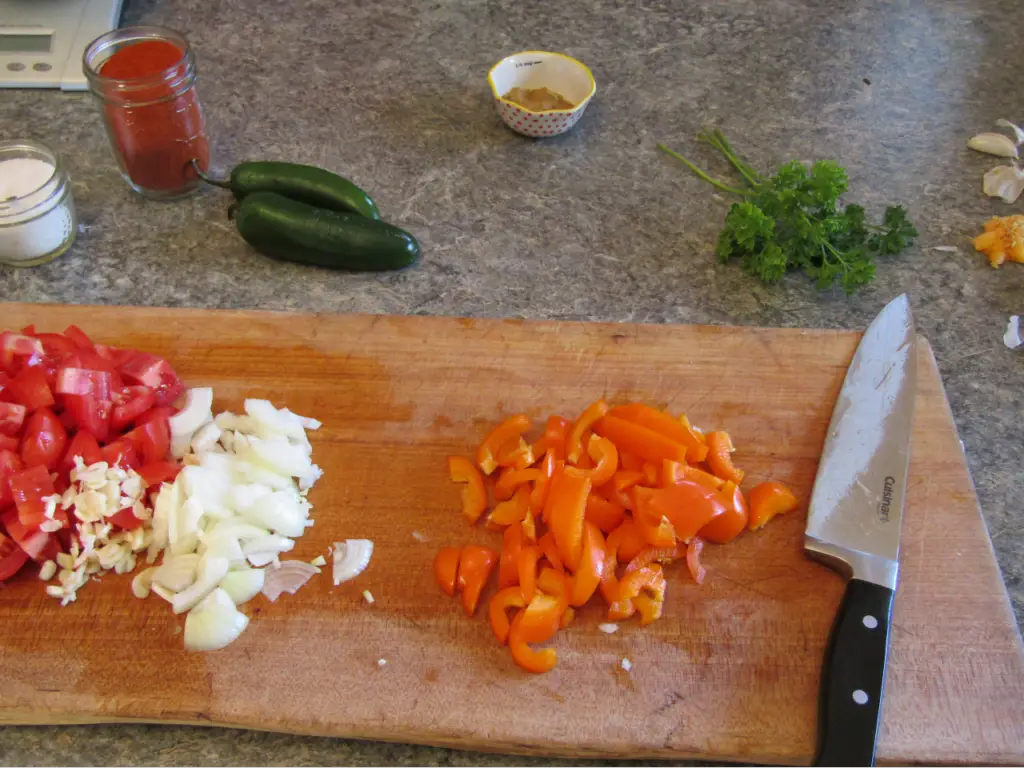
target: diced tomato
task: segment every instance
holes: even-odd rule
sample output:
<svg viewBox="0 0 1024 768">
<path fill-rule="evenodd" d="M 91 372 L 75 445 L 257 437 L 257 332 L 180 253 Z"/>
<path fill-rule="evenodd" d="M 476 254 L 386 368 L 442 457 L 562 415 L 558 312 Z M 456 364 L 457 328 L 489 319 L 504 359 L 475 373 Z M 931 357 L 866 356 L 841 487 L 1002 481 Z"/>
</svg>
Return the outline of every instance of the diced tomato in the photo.
<svg viewBox="0 0 1024 768">
<path fill-rule="evenodd" d="M 87 430 L 93 434 L 99 442 L 104 442 L 110 438 L 110 426 L 112 405 L 110 401 L 99 400 L 89 395 L 64 395 L 63 400 L 66 411 L 77 428 Z"/>
<path fill-rule="evenodd" d="M 101 449 L 94 435 L 87 430 L 82 429 L 77 432 L 69 444 L 60 465 L 62 472 L 69 473 L 74 467 L 74 457 L 79 455 L 87 466 L 103 460 Z"/>
<path fill-rule="evenodd" d="M 155 406 L 156 399 L 154 391 L 148 387 L 139 385 L 122 388 L 114 397 L 114 406 L 111 419 L 111 427 L 116 431 L 121 432 L 134 423 L 141 416 Z"/>
<path fill-rule="evenodd" d="M 7 481 L 10 476 L 22 470 L 24 466 L 17 452 L 17 448 L 12 450 L 8 449 L 0 448 L 0 510 L 14 503 L 13 498 Z"/>
<path fill-rule="evenodd" d="M 101 449 L 102 460 L 112 466 L 120 464 L 124 469 L 138 469 L 141 465 L 136 447 L 130 440 L 123 438 L 111 443 Z"/>
<path fill-rule="evenodd" d="M 56 491 L 49 473 L 45 466 L 36 465 L 23 470 L 9 476 L 8 483 L 14 502 L 17 507 L 17 516 L 23 526 L 30 529 L 38 528 L 40 524 L 46 520 L 45 513 L 45 498 L 54 495 Z"/>
<path fill-rule="evenodd" d="M 13 402 L 17 400 L 11 386 L 11 378 L 4 371 L 0 370 L 0 402 Z"/>
<path fill-rule="evenodd" d="M 8 374 L 13 376 L 25 361 L 37 357 L 42 358 L 44 351 L 42 342 L 30 336 L 9 331 L 3 331 L 0 335 L 0 367 Z"/>
<path fill-rule="evenodd" d="M 136 446 L 144 463 L 149 463 L 165 459 L 170 449 L 170 431 L 168 418 L 157 413 L 124 437 Z"/>
<path fill-rule="evenodd" d="M 123 530 L 133 530 L 141 526 L 145 522 L 138 517 L 134 513 L 131 507 L 122 509 L 106 519 L 114 525 Z"/>
<path fill-rule="evenodd" d="M 67 431 L 51 410 L 43 408 L 33 413 L 26 424 L 21 446 L 21 457 L 27 467 L 44 466 L 51 471 L 56 469 L 58 462 L 64 454 L 67 443 Z"/>
<path fill-rule="evenodd" d="M 17 402 L 27 407 L 30 412 L 40 408 L 55 406 L 55 401 L 49 385 L 46 378 L 46 374 L 42 367 L 37 366 L 23 368 L 12 380 L 11 385 Z"/>
<path fill-rule="evenodd" d="M 169 405 L 184 392 L 184 386 L 177 374 L 166 360 L 147 353 L 135 352 L 119 368 L 121 375 L 126 379 L 149 387 L 154 390 L 157 404 L 163 406 Z"/>
<path fill-rule="evenodd" d="M 27 412 L 27 408 L 25 406 L 18 404 L 0 402 L 0 434 L 12 436 L 18 435 L 24 423 Z"/>
<path fill-rule="evenodd" d="M 56 393 L 66 395 L 90 395 L 100 400 L 111 400 L 112 375 L 105 371 L 74 367 L 64 367 L 58 371 L 55 388 Z"/>
<path fill-rule="evenodd" d="M 69 339 L 76 348 L 80 350 L 95 351 L 95 346 L 88 336 L 77 326 L 73 324 L 64 330 L 64 335 Z"/>
<path fill-rule="evenodd" d="M 182 470 L 182 465 L 171 461 L 153 461 L 145 464 L 137 470 L 138 473 L 146 483 L 148 487 L 154 488 L 158 488 L 161 483 L 174 481 L 178 474 Z"/>
<path fill-rule="evenodd" d="M 4 582 L 16 574 L 29 559 L 28 555 L 21 548 L 12 538 L 0 534 L 0 582 Z"/>
<path fill-rule="evenodd" d="M 57 541 L 51 534 L 41 531 L 36 527 L 25 526 L 20 520 L 19 516 L 13 509 L 1 515 L 0 519 L 7 533 L 30 558 L 37 562 L 42 562 L 55 558 L 58 551 Z"/>
<path fill-rule="evenodd" d="M 24 335 L 35 336 L 36 332 L 35 324 L 30 324 L 21 329 L 20 333 Z"/>
<path fill-rule="evenodd" d="M 20 447 L 19 437 L 0 434 L 0 450 L 7 450 L 17 452 Z"/>
<path fill-rule="evenodd" d="M 136 419 L 136 426 L 142 426 L 156 420 L 168 420 L 178 411 L 170 406 L 156 406 L 141 416 Z"/>
<path fill-rule="evenodd" d="M 38 340 L 42 342 L 45 356 L 57 361 L 63 360 L 76 352 L 76 347 L 71 340 L 60 334 L 50 333 L 40 333 L 34 335 Z"/>
</svg>

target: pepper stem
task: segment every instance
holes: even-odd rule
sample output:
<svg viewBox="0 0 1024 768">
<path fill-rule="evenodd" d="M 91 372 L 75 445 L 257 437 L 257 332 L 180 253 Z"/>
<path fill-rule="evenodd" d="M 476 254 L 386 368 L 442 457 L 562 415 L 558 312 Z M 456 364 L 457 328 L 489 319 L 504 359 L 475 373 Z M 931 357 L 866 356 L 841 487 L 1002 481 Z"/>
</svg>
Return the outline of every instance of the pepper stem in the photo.
<svg viewBox="0 0 1024 768">
<path fill-rule="evenodd" d="M 193 158 L 190 162 L 197 175 L 205 182 L 211 185 L 227 189 L 231 189 L 230 183 L 228 181 L 215 179 L 208 176 L 199 166 L 197 159 Z"/>
</svg>

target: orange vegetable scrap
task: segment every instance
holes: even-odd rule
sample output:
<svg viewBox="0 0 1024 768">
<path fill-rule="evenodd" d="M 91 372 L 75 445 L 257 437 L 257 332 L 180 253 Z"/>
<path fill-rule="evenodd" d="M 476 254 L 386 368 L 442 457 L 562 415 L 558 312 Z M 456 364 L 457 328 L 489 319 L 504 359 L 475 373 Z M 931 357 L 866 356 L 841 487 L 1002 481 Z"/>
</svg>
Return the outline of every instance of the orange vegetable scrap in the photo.
<svg viewBox="0 0 1024 768">
<path fill-rule="evenodd" d="M 508 648 L 515 663 L 529 672 L 544 673 L 558 665 L 554 648 L 536 648 L 573 623 L 577 609 L 598 599 L 607 605 L 609 621 L 624 621 L 636 616 L 643 627 L 662 617 L 668 580 L 665 568 L 683 561 L 693 581 L 700 585 L 707 574 L 699 559 L 706 542 L 722 545 L 799 506 L 792 491 L 775 481 L 762 482 L 745 495 L 740 486 L 745 473 L 732 462 L 735 449 L 728 432 L 701 433 L 682 415 L 676 416 L 640 402 L 614 406 L 598 399 L 573 420 L 554 414 L 539 424 L 542 433 L 531 435 L 532 421 L 521 413 L 497 425 L 480 444 L 473 458 L 449 457 L 450 479 L 463 485 L 463 514 L 474 525 L 488 510 L 488 484 L 496 501 L 486 518 L 485 528 L 502 532 L 501 553 L 476 545 L 442 548 L 434 562 L 435 580 L 447 596 L 461 592 L 463 610 L 472 617 L 493 570 L 498 570 L 497 591 L 488 601 L 488 619 L 497 641 Z"/>
<path fill-rule="evenodd" d="M 988 258 L 992 267 L 997 268 L 1007 260 L 1024 263 L 1024 215 L 1019 214 L 1003 217 L 994 217 L 985 224 L 983 234 L 974 239 L 973 243 L 976 250 L 985 254 Z"/>
</svg>

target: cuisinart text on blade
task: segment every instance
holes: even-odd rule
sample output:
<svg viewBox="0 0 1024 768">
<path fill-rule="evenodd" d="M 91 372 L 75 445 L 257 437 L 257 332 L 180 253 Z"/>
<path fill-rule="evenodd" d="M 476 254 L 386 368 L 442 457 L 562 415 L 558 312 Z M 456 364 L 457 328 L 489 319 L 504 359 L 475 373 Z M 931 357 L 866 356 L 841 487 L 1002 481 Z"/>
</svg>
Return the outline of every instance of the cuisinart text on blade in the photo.
<svg viewBox="0 0 1024 768">
<path fill-rule="evenodd" d="M 890 302 L 869 326 L 852 360 L 832 416 L 811 499 L 805 538 L 805 552 L 850 578 L 831 635 L 822 673 L 819 751 L 816 762 L 822 765 L 872 765 L 883 686 L 892 600 L 897 581 L 899 541 L 907 479 L 916 385 L 916 350 L 914 325 L 907 296 L 903 295 Z"/>
</svg>

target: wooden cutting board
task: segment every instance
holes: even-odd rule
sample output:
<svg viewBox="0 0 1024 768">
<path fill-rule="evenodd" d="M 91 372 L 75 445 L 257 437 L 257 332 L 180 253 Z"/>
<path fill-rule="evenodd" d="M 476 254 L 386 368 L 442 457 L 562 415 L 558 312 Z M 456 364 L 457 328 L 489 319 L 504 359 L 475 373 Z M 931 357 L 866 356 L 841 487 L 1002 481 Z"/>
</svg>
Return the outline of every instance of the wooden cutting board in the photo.
<svg viewBox="0 0 1024 768">
<path fill-rule="evenodd" d="M 253 620 L 239 641 L 219 653 L 189 654 L 182 650 L 181 621 L 157 596 L 141 602 L 130 595 L 128 577 L 109 576 L 84 588 L 77 603 L 61 609 L 32 573 L 24 573 L 0 593 L 0 722 L 37 724 L 136 721 L 217 725 L 546 754 L 803 763 L 814 753 L 819 665 L 843 586 L 839 577 L 801 554 L 806 507 L 705 556 L 708 580 L 697 587 L 678 566 L 671 570 L 664 618 L 646 630 L 627 622 L 612 636 L 596 629 L 604 611 L 593 605 L 556 638 L 560 666 L 542 677 L 521 672 L 494 640 L 483 614 L 470 621 L 433 583 L 430 564 L 438 547 L 472 540 L 501 545 L 496 534 L 468 530 L 459 515 L 459 491 L 446 477 L 445 455 L 470 452 L 495 420 L 516 412 L 573 416 L 599 395 L 616 402 L 638 399 L 686 413 L 701 427 L 728 429 L 750 485 L 770 477 L 788 483 L 807 500 L 833 405 L 860 334 L 844 332 L 354 316 L 0 304 L 0 326 L 59 330 L 75 322 L 98 340 L 166 355 L 191 385 L 213 385 L 218 409 L 239 409 L 245 396 L 263 397 L 323 421 L 313 456 L 327 474 L 311 495 L 316 523 L 294 552 L 307 560 L 344 537 L 371 537 L 377 546 L 369 570 L 356 581 L 333 588 L 328 572 L 272 605 L 260 597 L 245 607 Z M 920 389 L 878 760 L 902 763 L 1024 763 L 1024 654 L 929 345 L 919 345 Z M 377 598 L 371 607 L 360 596 L 366 588 Z"/>
</svg>

